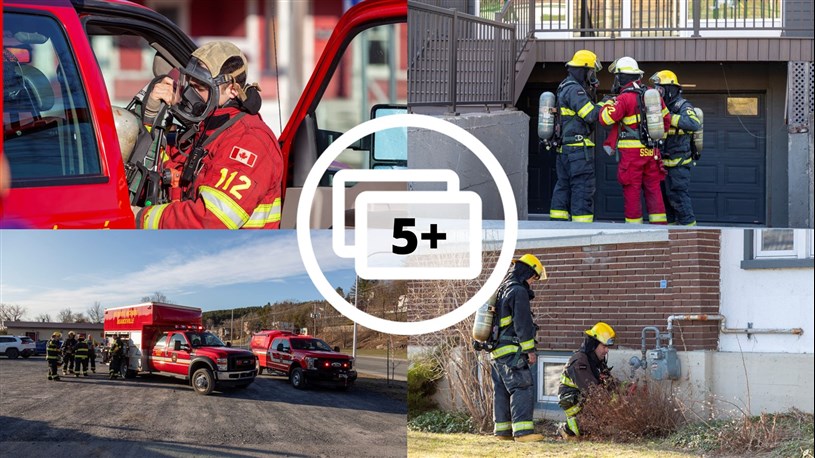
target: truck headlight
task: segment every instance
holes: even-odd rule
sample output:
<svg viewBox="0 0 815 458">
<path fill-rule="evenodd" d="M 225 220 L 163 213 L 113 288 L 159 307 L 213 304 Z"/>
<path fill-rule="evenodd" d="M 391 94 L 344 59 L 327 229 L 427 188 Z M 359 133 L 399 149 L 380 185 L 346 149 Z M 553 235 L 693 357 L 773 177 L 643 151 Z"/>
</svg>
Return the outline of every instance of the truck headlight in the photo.
<svg viewBox="0 0 815 458">
<path fill-rule="evenodd" d="M 317 359 L 318 358 L 310 357 L 306 357 L 305 360 L 307 367 L 307 369 L 311 369 L 311 370 L 315 369 L 315 363 Z"/>
<path fill-rule="evenodd" d="M 227 371 L 228 369 L 228 359 L 226 358 L 218 358 L 217 361 L 217 367 L 219 371 Z"/>
</svg>

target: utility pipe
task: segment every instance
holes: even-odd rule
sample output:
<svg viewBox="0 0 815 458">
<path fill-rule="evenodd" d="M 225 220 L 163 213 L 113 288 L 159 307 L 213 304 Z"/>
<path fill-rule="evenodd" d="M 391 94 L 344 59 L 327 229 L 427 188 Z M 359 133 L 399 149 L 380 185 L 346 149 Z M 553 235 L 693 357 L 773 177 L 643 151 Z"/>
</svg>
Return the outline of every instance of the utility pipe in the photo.
<svg viewBox="0 0 815 458">
<path fill-rule="evenodd" d="M 803 335 L 803 328 L 769 328 L 765 329 L 759 328 L 727 328 L 725 315 L 717 314 L 708 315 L 704 314 L 698 315 L 672 315 L 668 317 L 667 326 L 667 332 L 669 336 L 668 346 L 673 347 L 673 335 L 672 330 L 674 321 L 686 320 L 691 321 L 720 321 L 720 332 L 724 334 L 784 334 Z"/>
</svg>

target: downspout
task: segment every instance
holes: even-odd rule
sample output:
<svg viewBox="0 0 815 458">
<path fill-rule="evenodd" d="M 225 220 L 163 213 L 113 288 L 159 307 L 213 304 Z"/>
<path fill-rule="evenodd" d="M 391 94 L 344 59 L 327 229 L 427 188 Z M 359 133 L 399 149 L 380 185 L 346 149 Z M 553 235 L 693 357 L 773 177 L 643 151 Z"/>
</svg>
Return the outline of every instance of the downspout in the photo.
<svg viewBox="0 0 815 458">
<path fill-rule="evenodd" d="M 726 328 L 726 316 L 719 314 L 710 315 L 702 314 L 700 315 L 672 315 L 668 317 L 667 326 L 667 331 L 669 338 L 668 343 L 669 347 L 673 347 L 673 322 L 682 320 L 693 321 L 720 321 L 720 332 L 724 334 L 745 334 L 749 336 L 752 334 L 791 334 L 799 336 L 803 334 L 803 328 L 768 328 L 766 329 L 749 327 L 752 323 L 748 324 L 748 328 Z"/>
</svg>

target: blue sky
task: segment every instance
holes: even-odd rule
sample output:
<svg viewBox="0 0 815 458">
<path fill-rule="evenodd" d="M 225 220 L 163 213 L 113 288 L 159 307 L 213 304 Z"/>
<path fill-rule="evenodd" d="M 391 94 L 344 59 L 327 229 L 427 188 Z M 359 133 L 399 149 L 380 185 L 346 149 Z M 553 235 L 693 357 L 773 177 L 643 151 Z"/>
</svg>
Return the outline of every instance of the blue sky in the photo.
<svg viewBox="0 0 815 458">
<path fill-rule="evenodd" d="M 231 232 L 227 231 L 29 231 L 0 231 L 0 303 L 21 305 L 28 310 L 24 319 L 32 320 L 42 313 L 49 313 L 54 320 L 59 311 L 69 306 L 73 312 L 83 312 L 97 300 L 106 308 L 132 304 L 156 291 L 161 291 L 175 303 L 200 307 L 205 311 L 260 305 L 287 299 L 304 300 L 322 298 L 303 268 L 294 231 Z M 353 260 L 343 260 L 332 255 L 330 231 L 312 232 L 313 244 L 322 268 L 331 284 L 348 290 L 354 280 Z"/>
</svg>

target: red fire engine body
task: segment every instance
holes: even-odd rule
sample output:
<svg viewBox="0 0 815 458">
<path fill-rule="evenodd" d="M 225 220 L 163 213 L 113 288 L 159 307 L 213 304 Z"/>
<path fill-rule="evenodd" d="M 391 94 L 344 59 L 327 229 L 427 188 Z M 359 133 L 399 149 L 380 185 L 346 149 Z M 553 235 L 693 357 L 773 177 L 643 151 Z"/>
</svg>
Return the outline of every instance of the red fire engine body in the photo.
<svg viewBox="0 0 815 458">
<path fill-rule="evenodd" d="M 258 373 L 262 373 L 264 367 L 270 373 L 287 376 L 294 387 L 300 389 L 305 388 L 310 382 L 324 382 L 331 383 L 342 389 L 349 389 L 357 378 L 357 373 L 353 368 L 354 357 L 340 353 L 339 347 L 331 348 L 326 342 L 312 336 L 295 334 L 287 331 L 273 330 L 266 330 L 254 334 L 251 343 L 251 348 L 258 360 Z"/>
<path fill-rule="evenodd" d="M 198 308 L 153 302 L 136 305 L 106 309 L 104 323 L 105 337 L 112 338 L 118 335 L 127 341 L 128 347 L 126 370 L 127 376 L 134 376 L 138 371 L 184 379 L 189 382 L 198 394 L 210 394 L 216 386 L 245 388 L 253 382 L 257 374 L 256 359 L 252 353 L 246 350 L 229 347 L 213 334 L 202 328 L 202 310 Z"/>
</svg>

